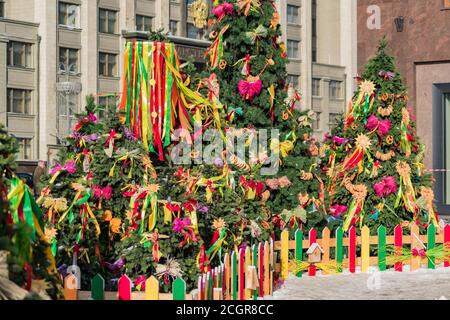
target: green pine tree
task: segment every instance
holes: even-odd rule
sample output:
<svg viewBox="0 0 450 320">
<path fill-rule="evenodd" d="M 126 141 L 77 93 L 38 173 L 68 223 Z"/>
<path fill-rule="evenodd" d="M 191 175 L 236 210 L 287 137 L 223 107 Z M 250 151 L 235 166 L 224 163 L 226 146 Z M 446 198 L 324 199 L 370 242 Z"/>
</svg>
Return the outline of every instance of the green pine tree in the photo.
<svg viewBox="0 0 450 320">
<path fill-rule="evenodd" d="M 433 208 L 432 177 L 424 172 L 423 160 L 425 149 L 416 133 L 416 125 L 412 114 L 408 107 L 407 93 L 401 77 L 395 66 L 395 59 L 389 52 L 388 42 L 384 37 L 381 41 L 376 54 L 365 66 L 360 84 L 346 115 L 328 137 L 328 143 L 326 144 L 327 156 L 322 159 L 322 171 L 327 182 L 327 208 L 332 214 L 329 218 L 332 229 L 342 224 L 345 230 L 355 224 L 358 228 L 363 225 L 369 226 L 373 235 L 381 224 L 391 233 L 397 224 L 414 221 L 424 228 L 431 223 L 437 225 L 436 216 Z"/>
</svg>

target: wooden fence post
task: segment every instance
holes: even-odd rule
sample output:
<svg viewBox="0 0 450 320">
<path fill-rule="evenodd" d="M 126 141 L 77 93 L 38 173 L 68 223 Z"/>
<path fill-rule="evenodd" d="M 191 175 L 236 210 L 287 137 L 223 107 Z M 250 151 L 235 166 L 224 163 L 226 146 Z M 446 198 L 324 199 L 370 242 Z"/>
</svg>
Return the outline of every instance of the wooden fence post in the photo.
<svg viewBox="0 0 450 320">
<path fill-rule="evenodd" d="M 315 242 L 316 244 L 317 239 L 316 235 L 316 231 L 313 227 L 309 232 L 309 244 L 310 248 Z M 312 264 L 309 267 L 309 276 L 315 276 L 316 274 L 316 266 Z"/>
<path fill-rule="evenodd" d="M 385 227 L 381 225 L 378 229 L 378 265 L 379 271 L 385 271 L 386 269 L 386 229 Z"/>
<path fill-rule="evenodd" d="M 104 292 L 105 282 L 103 278 L 99 273 L 92 278 L 91 283 L 91 298 L 94 300 L 104 300 Z"/>
<path fill-rule="evenodd" d="M 369 229 L 366 225 L 362 228 L 361 233 L 361 270 L 363 273 L 367 273 L 369 269 L 370 263 L 370 231 Z"/>
<path fill-rule="evenodd" d="M 77 276 L 71 273 L 65 277 L 64 280 L 64 290 L 65 300 L 78 300 L 78 280 Z"/>
<path fill-rule="evenodd" d="M 252 261 L 257 273 L 258 267 L 258 260 L 259 262 L 258 255 L 258 247 L 255 245 L 253 245 L 252 249 L 253 257 Z M 253 296 L 253 300 L 257 300 L 259 294 L 258 290 L 254 290 Z"/>
<path fill-rule="evenodd" d="M 121 300 L 131 300 L 131 281 L 128 277 L 127 275 L 122 275 L 120 279 L 118 281 L 118 299 Z"/>
<path fill-rule="evenodd" d="M 341 227 L 338 227 L 335 234 L 336 238 L 336 258 L 335 256 L 337 267 L 338 265 L 338 271 L 341 273 L 343 270 L 343 231 Z"/>
<path fill-rule="evenodd" d="M 356 272 L 356 230 L 354 226 L 352 226 L 349 230 L 349 270 L 352 274 Z"/>
<path fill-rule="evenodd" d="M 414 249 L 422 249 L 423 247 L 419 237 L 420 235 L 419 231 L 419 227 L 415 224 L 412 224 L 411 227 L 411 251 Z M 414 271 L 421 267 L 421 256 L 419 255 L 417 256 L 411 256 L 410 269 L 412 271 Z"/>
<path fill-rule="evenodd" d="M 326 264 L 329 263 L 330 259 L 330 231 L 328 227 L 325 227 L 322 232 L 322 248 L 324 252 L 322 256 L 322 262 Z M 326 271 L 322 271 L 322 274 L 326 275 L 327 273 Z"/>
<path fill-rule="evenodd" d="M 270 272 L 269 268 L 270 250 L 269 242 L 265 241 L 264 248 L 264 254 L 265 252 L 264 259 L 264 294 L 266 295 L 270 295 Z"/>
<path fill-rule="evenodd" d="M 402 251 L 403 241 L 402 242 L 403 232 L 402 227 L 401 225 L 397 225 L 394 230 L 394 244 L 395 256 L 400 256 L 402 255 Z M 402 272 L 402 262 L 396 262 L 394 266 L 395 271 Z"/>
<path fill-rule="evenodd" d="M 248 279 L 251 277 L 249 269 L 249 267 L 251 264 L 251 255 L 250 248 L 247 246 L 245 250 L 245 273 L 246 283 L 248 283 Z M 252 296 L 252 291 L 250 288 L 246 288 L 245 291 L 245 300 L 250 300 L 250 299 Z"/>
<path fill-rule="evenodd" d="M 450 225 L 446 224 L 444 228 L 444 246 L 446 254 L 446 258 L 444 262 L 444 267 L 449 267 L 450 265 L 450 259 L 448 258 L 450 253 Z"/>
<path fill-rule="evenodd" d="M 146 280 L 145 287 L 145 299 L 148 300 L 159 300 L 159 282 L 156 277 L 152 276 Z"/>
<path fill-rule="evenodd" d="M 284 281 L 288 278 L 289 268 L 289 232 L 285 229 L 281 234 L 281 277 Z"/>
<path fill-rule="evenodd" d="M 298 228 L 295 233 L 295 244 L 296 242 L 295 255 L 296 261 L 301 262 L 303 259 L 303 235 L 302 231 Z M 301 271 L 300 271 L 296 273 L 297 278 L 298 277 L 302 277 L 303 272 Z"/>
<path fill-rule="evenodd" d="M 237 271 L 238 273 L 237 266 L 237 252 L 235 251 L 233 251 L 231 257 L 231 270 L 232 274 L 231 281 L 231 286 L 232 298 L 233 300 L 237 300 L 237 292 L 238 280 Z"/>
<path fill-rule="evenodd" d="M 172 287 L 173 296 L 173 300 L 185 300 L 185 294 L 186 296 L 185 290 L 186 286 L 185 281 L 181 278 L 179 277 L 174 280 Z"/>
<path fill-rule="evenodd" d="M 427 231 L 428 235 L 427 251 L 435 248 L 435 240 L 436 230 L 434 225 L 432 224 L 430 224 Z M 433 256 L 428 258 L 428 268 L 431 269 L 435 269 L 435 257 Z"/>
</svg>

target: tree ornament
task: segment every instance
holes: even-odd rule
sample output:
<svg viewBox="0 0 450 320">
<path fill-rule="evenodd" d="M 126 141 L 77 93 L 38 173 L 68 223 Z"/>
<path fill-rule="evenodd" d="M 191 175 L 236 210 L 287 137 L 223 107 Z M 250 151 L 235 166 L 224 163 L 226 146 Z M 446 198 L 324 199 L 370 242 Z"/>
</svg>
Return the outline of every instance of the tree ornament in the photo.
<svg viewBox="0 0 450 320">
<path fill-rule="evenodd" d="M 375 156 L 378 160 L 385 161 L 390 161 L 394 156 L 395 158 L 395 152 L 393 151 L 391 151 L 387 153 L 382 153 L 379 151 L 377 151 L 375 155 Z"/>
<path fill-rule="evenodd" d="M 221 4 L 216 5 L 212 10 L 212 13 L 216 16 L 217 20 L 217 22 L 221 22 L 221 21 L 225 15 L 232 15 L 234 11 L 234 5 L 226 1 Z"/>
<path fill-rule="evenodd" d="M 208 14 L 208 5 L 206 1 L 207 0 L 195 0 L 192 4 L 191 11 L 194 24 L 196 28 L 202 29 L 206 26 L 207 22 Z"/>
<path fill-rule="evenodd" d="M 258 76 L 254 77 L 252 76 L 248 76 L 246 80 L 240 80 L 238 84 L 238 89 L 239 93 L 242 97 L 242 99 L 247 100 L 251 100 L 256 96 L 258 96 L 261 92 L 263 83 L 262 82 Z"/>
<path fill-rule="evenodd" d="M 267 29 L 262 25 L 258 25 L 254 30 L 246 32 L 245 34 L 246 38 L 250 41 L 251 44 L 254 44 L 259 40 L 266 37 L 268 33 Z"/>
<path fill-rule="evenodd" d="M 410 115 L 409 111 L 405 108 L 403 108 L 402 111 L 401 133 L 401 147 L 407 158 L 411 155 L 411 151 L 412 147 L 411 143 L 416 141 L 415 140 L 410 126 Z"/>
<path fill-rule="evenodd" d="M 219 64 L 219 68 L 222 70 L 225 70 L 227 66 L 227 62 L 226 61 L 222 59 Z"/>
<path fill-rule="evenodd" d="M 392 145 L 394 142 L 395 141 L 393 136 L 392 135 L 388 135 L 386 138 L 386 142 L 388 145 Z"/>
<path fill-rule="evenodd" d="M 343 168 L 345 169 L 349 168 L 351 170 L 357 166 L 363 159 L 365 151 L 371 146 L 371 142 L 369 138 L 365 135 L 364 134 L 360 134 L 356 139 L 355 148 L 355 150 L 351 156 L 347 157 L 348 158 L 344 161 Z"/>
<path fill-rule="evenodd" d="M 255 12 L 257 12 L 259 7 L 259 10 L 261 10 L 261 5 L 259 0 L 238 0 L 237 5 L 241 13 L 244 13 L 245 16 L 249 16 L 248 15 L 250 11 Z"/>
<path fill-rule="evenodd" d="M 374 190 L 376 195 L 380 198 L 385 198 L 389 196 L 391 194 L 396 192 L 397 190 L 397 183 L 394 178 L 395 177 L 390 176 L 386 177 L 385 177 L 379 182 L 374 185 Z"/>
<path fill-rule="evenodd" d="M 225 27 L 221 29 L 221 30 L 215 39 L 213 43 L 205 52 L 204 56 L 207 57 L 209 54 L 210 60 L 210 65 L 212 69 L 213 70 L 218 67 L 219 63 L 223 56 L 223 37 L 224 33 L 228 30 L 229 26 L 230 25 L 226 25 Z"/>
</svg>

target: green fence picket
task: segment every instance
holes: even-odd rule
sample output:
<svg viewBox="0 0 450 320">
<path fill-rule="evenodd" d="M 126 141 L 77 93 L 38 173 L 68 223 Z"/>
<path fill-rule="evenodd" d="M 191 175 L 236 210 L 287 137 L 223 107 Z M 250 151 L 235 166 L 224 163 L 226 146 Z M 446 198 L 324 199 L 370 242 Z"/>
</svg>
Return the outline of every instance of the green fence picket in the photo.
<svg viewBox="0 0 450 320">
<path fill-rule="evenodd" d="M 296 242 L 295 255 L 296 261 L 297 261 L 301 262 L 303 259 L 303 234 L 301 230 L 299 229 L 297 229 L 295 233 L 295 244 Z M 300 271 L 296 273 L 297 278 L 298 277 L 302 277 L 303 272 L 301 271 Z"/>
<path fill-rule="evenodd" d="M 435 248 L 435 240 L 436 230 L 434 225 L 432 224 L 431 223 L 428 227 L 427 234 L 428 232 L 428 240 L 427 251 L 428 251 Z M 431 269 L 435 269 L 435 258 L 436 257 L 432 256 L 428 258 L 428 268 Z"/>
<path fill-rule="evenodd" d="M 378 228 L 378 265 L 379 271 L 385 271 L 386 269 L 386 229 L 383 225 Z"/>
<path fill-rule="evenodd" d="M 237 300 L 238 283 L 237 266 L 237 260 L 236 253 L 237 252 L 233 251 L 231 256 L 232 272 L 232 280 L 231 278 L 232 286 L 232 296 L 233 300 Z"/>
<path fill-rule="evenodd" d="M 338 227 L 337 231 L 336 229 L 336 263 L 339 267 L 339 272 L 342 272 L 343 270 L 343 265 L 342 267 L 343 261 L 343 231 L 341 227 Z"/>
<path fill-rule="evenodd" d="M 91 298 L 94 300 L 104 300 L 104 292 L 105 282 L 103 278 L 99 273 L 92 278 L 91 283 Z"/>
<path fill-rule="evenodd" d="M 186 286 L 185 282 L 182 278 L 178 277 L 173 283 L 172 288 L 173 296 L 173 300 L 185 300 L 186 292 Z"/>
</svg>

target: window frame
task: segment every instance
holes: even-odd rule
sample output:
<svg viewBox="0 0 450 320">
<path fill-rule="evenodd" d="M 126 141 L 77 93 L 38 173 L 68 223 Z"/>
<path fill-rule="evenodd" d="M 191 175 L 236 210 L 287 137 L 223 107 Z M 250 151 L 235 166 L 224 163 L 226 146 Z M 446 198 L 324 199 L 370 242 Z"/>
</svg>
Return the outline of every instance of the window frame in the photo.
<svg viewBox="0 0 450 320">
<path fill-rule="evenodd" d="M 109 34 L 113 34 L 117 35 L 118 33 L 118 11 L 116 10 L 109 9 L 103 8 L 99 8 L 98 13 L 98 32 L 100 33 Z M 114 29 L 111 33 L 109 21 L 111 20 L 110 18 L 110 14 L 114 14 Z M 105 20 L 104 24 L 105 30 L 102 30 L 102 23 L 101 13 L 104 12 L 105 14 Z"/>
<path fill-rule="evenodd" d="M 31 160 L 33 155 L 32 150 L 32 142 L 33 138 L 25 137 L 16 137 L 17 142 L 19 147 L 18 154 L 18 160 Z M 28 155 L 26 154 L 26 150 L 28 150 Z"/>
<path fill-rule="evenodd" d="M 288 39 L 286 44 L 287 50 L 287 57 L 290 59 L 299 59 L 300 57 L 300 41 L 291 39 Z M 296 55 L 294 56 L 291 55 L 290 52 L 291 49 L 290 44 L 295 44 L 295 47 Z"/>
<path fill-rule="evenodd" d="M 169 32 L 172 34 L 170 35 L 176 36 L 178 33 L 179 21 L 177 20 L 170 20 L 169 23 Z M 176 25 L 175 26 L 175 34 L 173 31 L 172 24 Z"/>
<path fill-rule="evenodd" d="M 139 14 L 136 14 L 135 21 L 136 19 L 136 31 L 149 32 L 151 32 L 153 29 L 153 17 L 151 16 Z M 142 27 L 144 28 L 139 28 L 138 25 L 138 19 L 142 19 Z M 149 30 L 147 30 L 145 29 L 146 25 L 146 20 L 148 23 L 148 19 L 150 23 L 149 26 L 150 26 Z"/>
<path fill-rule="evenodd" d="M 30 43 L 18 41 L 9 41 L 7 48 L 7 67 L 28 68 L 33 68 L 33 51 L 32 44 Z M 22 54 L 21 60 L 24 59 L 17 64 L 15 57 L 15 51 L 16 45 L 21 46 Z"/>
<path fill-rule="evenodd" d="M 313 97 L 322 97 L 321 83 L 321 79 L 319 78 L 312 78 L 312 87 L 311 92 Z M 316 82 L 318 84 L 317 87 L 317 93 L 315 90 L 316 87 L 315 86 Z M 318 94 L 315 94 L 316 93 Z"/>
<path fill-rule="evenodd" d="M 80 57 L 79 52 L 80 50 L 76 48 L 73 48 L 60 46 L 59 49 L 58 68 L 59 72 L 64 73 L 75 74 L 79 74 L 79 59 Z M 76 55 L 76 59 L 75 70 L 66 70 L 61 68 L 62 65 L 70 67 L 70 53 L 75 51 Z M 64 64 L 62 64 L 61 59 L 61 50 L 65 50 L 65 59 Z"/>
<path fill-rule="evenodd" d="M 26 89 L 11 88 L 7 88 L 7 112 L 9 113 L 27 115 L 33 115 L 32 94 L 32 90 Z M 16 94 L 17 93 L 21 94 L 20 101 L 21 106 L 19 111 L 15 108 Z"/>
<path fill-rule="evenodd" d="M 114 78 L 118 77 L 118 69 L 117 71 L 118 65 L 118 54 L 106 52 L 99 52 L 98 59 L 98 75 L 102 77 Z M 114 64 L 115 68 L 114 70 L 114 74 L 109 74 L 110 58 L 113 57 L 114 59 Z M 105 63 L 105 69 L 103 70 L 102 69 L 100 65 L 102 63 L 101 60 L 101 56 L 103 55 L 105 56 L 105 60 L 104 65 Z M 103 72 L 101 71 L 106 71 L 105 73 L 101 73 Z"/>
<path fill-rule="evenodd" d="M 80 28 L 80 5 L 78 4 L 61 1 L 58 1 L 58 25 L 61 26 L 69 28 Z M 70 6 L 77 7 L 75 21 L 73 25 L 69 23 L 69 10 Z M 61 22 L 61 14 L 62 12 L 60 7 L 65 6 L 66 9 L 63 14 L 65 15 L 65 19 L 64 20 L 62 24 Z"/>
<path fill-rule="evenodd" d="M 338 100 L 342 99 L 342 87 L 343 81 L 339 80 L 334 80 L 334 79 L 329 81 L 329 98 L 332 100 Z M 335 95 L 332 95 L 332 85 L 333 83 L 337 85 L 334 87 L 335 91 Z"/>
<path fill-rule="evenodd" d="M 300 13 L 299 15 L 300 9 L 300 7 L 296 5 L 288 4 L 287 3 L 286 10 L 286 15 L 287 23 L 293 25 L 300 25 L 300 20 L 299 22 Z M 296 14 L 294 14 L 293 13 L 294 21 L 289 21 L 290 13 L 289 9 L 294 9 L 296 12 Z"/>
</svg>

